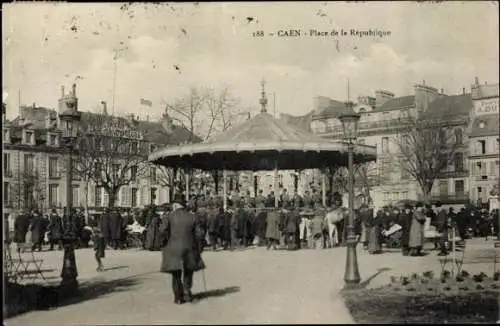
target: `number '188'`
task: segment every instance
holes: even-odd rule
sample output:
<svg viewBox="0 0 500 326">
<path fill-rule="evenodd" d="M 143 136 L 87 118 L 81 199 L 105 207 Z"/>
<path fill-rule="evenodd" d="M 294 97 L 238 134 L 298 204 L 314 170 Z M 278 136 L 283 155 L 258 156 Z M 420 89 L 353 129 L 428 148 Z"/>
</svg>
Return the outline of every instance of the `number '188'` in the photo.
<svg viewBox="0 0 500 326">
<path fill-rule="evenodd" d="M 259 31 L 253 32 L 253 37 L 263 37 L 264 35 L 264 31 L 260 30 Z"/>
</svg>

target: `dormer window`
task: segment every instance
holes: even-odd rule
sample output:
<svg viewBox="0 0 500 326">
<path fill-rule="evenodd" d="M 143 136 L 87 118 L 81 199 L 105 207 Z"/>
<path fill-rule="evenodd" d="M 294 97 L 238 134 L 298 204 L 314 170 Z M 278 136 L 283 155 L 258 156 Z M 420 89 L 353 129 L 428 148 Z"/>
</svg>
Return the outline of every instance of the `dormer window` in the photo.
<svg viewBox="0 0 500 326">
<path fill-rule="evenodd" d="M 10 130 L 8 128 L 4 128 L 6 129 L 3 129 L 3 142 L 6 143 L 10 143 Z"/>
<path fill-rule="evenodd" d="M 24 143 L 30 145 L 34 145 L 34 131 L 25 131 L 25 139 Z"/>
</svg>

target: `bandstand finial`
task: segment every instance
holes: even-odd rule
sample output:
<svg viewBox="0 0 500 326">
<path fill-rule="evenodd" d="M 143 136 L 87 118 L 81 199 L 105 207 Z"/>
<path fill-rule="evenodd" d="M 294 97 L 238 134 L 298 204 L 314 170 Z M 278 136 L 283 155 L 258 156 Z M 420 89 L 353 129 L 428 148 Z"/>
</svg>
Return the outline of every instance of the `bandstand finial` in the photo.
<svg viewBox="0 0 500 326">
<path fill-rule="evenodd" d="M 265 91 L 265 83 L 264 77 L 261 81 L 261 98 L 259 102 L 260 102 L 261 106 L 261 112 L 267 112 L 267 99 Z"/>
</svg>

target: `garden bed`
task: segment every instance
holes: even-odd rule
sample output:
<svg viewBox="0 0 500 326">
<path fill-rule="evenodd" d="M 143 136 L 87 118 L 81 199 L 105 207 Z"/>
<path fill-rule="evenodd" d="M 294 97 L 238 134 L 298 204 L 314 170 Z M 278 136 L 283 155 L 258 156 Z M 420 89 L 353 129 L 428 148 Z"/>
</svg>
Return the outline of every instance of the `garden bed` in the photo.
<svg viewBox="0 0 500 326">
<path fill-rule="evenodd" d="M 438 279 L 426 276 L 410 276 L 392 280 L 391 284 L 375 289 L 363 289 L 344 291 L 343 295 L 347 307 L 356 322 L 369 324 L 374 323 L 436 323 L 440 324 L 447 323 L 496 323 L 499 318 L 499 290 L 500 286 L 498 278 L 488 277 L 484 275 L 462 276 L 455 278 L 442 276 Z"/>
</svg>

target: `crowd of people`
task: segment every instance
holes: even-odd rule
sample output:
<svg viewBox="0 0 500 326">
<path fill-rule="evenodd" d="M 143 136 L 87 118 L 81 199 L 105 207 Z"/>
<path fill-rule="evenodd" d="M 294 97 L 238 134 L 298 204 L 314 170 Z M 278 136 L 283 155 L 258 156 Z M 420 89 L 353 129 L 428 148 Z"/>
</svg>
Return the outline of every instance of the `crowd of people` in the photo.
<svg viewBox="0 0 500 326">
<path fill-rule="evenodd" d="M 219 249 L 230 250 L 252 246 L 266 246 L 268 250 L 284 247 L 290 250 L 309 248 L 329 248 L 345 245 L 348 238 L 346 223 L 349 211 L 342 203 L 341 196 L 337 193 L 332 196 L 331 205 L 323 206 L 321 195 L 314 189 L 301 195 L 296 192 L 290 196 L 285 188 L 277 199 L 279 208 L 275 209 L 276 198 L 274 192 L 264 197 L 262 189 L 255 198 L 248 191 L 244 194 L 232 193 L 227 198 L 228 207 L 224 211 L 222 197 L 214 195 L 192 195 L 186 208 L 195 214 L 205 240 L 202 246 L 215 251 Z M 377 211 L 365 204 L 355 208 L 354 235 L 372 255 L 382 252 L 382 243 L 390 247 L 400 247 L 404 255 L 422 255 L 426 227 L 433 226 L 439 237 L 433 238 L 440 255 L 447 255 L 452 228 L 463 239 L 473 236 L 487 237 L 498 234 L 498 210 L 492 211 L 462 208 L 457 214 L 452 208 L 445 210 L 437 202 L 435 208 L 421 203 L 406 203 L 401 206 L 385 206 Z M 61 217 L 55 209 L 45 216 L 38 211 L 22 212 L 14 218 L 12 240 L 19 244 L 30 242 L 33 250 L 41 250 L 44 244 L 49 245 L 49 250 L 62 249 L 64 237 L 69 231 L 76 240 L 76 247 L 87 247 L 97 227 L 107 247 L 122 249 L 133 246 L 129 238 L 137 238 L 145 250 L 162 250 L 159 233 L 162 217 L 172 209 L 168 203 L 160 206 L 153 205 L 140 209 L 105 208 L 102 214 L 86 219 L 81 208 L 73 209 L 70 216 L 65 210 Z M 25 239 L 30 230 L 31 239 Z"/>
</svg>

